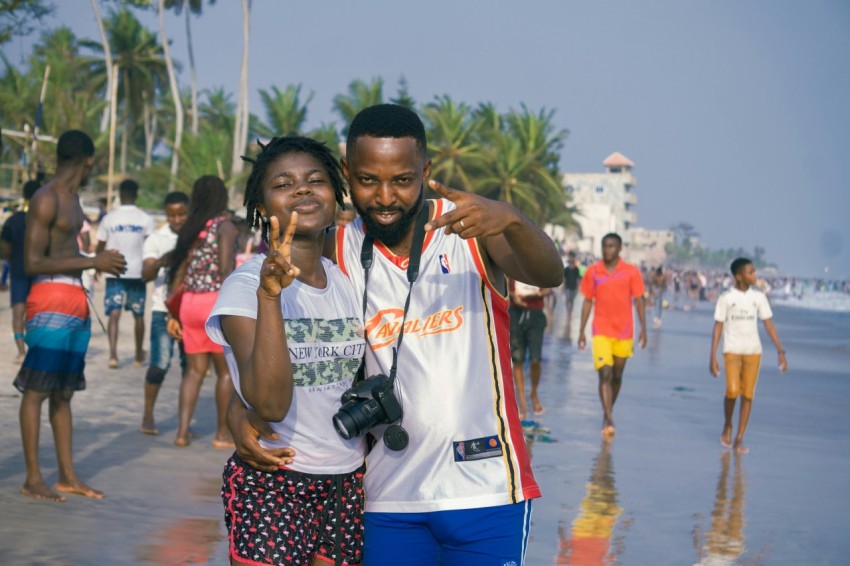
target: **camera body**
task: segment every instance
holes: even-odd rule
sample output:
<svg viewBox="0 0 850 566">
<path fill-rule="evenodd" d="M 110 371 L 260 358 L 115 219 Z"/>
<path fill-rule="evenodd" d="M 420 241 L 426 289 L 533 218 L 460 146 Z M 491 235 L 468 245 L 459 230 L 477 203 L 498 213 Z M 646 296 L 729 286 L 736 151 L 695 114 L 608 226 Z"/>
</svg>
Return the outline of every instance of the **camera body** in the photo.
<svg viewBox="0 0 850 566">
<path fill-rule="evenodd" d="M 353 386 L 342 394 L 341 400 L 342 405 L 333 418 L 334 426 L 342 438 L 349 439 L 362 435 L 372 427 L 378 424 L 389 424 L 401 418 L 402 414 L 402 409 L 393 392 L 393 382 L 387 375 L 379 374 L 368 377 Z"/>
</svg>

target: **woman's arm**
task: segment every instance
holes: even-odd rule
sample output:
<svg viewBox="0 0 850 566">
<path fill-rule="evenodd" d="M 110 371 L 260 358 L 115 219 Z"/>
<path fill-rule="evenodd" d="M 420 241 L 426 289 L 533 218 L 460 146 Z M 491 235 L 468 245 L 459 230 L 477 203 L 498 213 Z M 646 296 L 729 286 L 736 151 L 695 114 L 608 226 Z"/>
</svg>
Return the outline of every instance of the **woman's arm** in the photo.
<svg viewBox="0 0 850 566">
<path fill-rule="evenodd" d="M 217 231 L 217 237 L 219 254 L 218 263 L 221 282 L 234 271 L 235 267 L 236 241 L 238 236 L 238 228 L 230 221 L 228 220 L 221 223 Z"/>
</svg>

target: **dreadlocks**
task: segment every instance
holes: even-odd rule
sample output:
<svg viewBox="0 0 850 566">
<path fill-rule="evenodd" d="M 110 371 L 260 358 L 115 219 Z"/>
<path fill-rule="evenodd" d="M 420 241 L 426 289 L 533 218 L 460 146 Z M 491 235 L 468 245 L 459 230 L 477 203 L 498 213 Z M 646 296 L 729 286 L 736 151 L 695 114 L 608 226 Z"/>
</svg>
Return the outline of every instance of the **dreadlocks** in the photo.
<svg viewBox="0 0 850 566">
<path fill-rule="evenodd" d="M 264 221 L 256 207 L 263 202 L 263 193 L 262 182 L 265 177 L 268 165 L 281 156 L 290 153 L 299 152 L 308 154 L 316 159 L 324 168 L 329 176 L 330 182 L 335 194 L 335 200 L 340 206 L 344 206 L 343 198 L 347 193 L 339 163 L 331 151 L 324 143 L 305 137 L 295 136 L 275 137 L 264 145 L 258 141 L 261 150 L 255 158 L 241 157 L 246 161 L 252 163 L 253 167 L 246 184 L 244 202 L 247 212 L 247 219 L 250 226 L 255 229 L 261 228 L 263 240 L 268 243 L 269 239 L 269 226 L 268 221 Z"/>
</svg>

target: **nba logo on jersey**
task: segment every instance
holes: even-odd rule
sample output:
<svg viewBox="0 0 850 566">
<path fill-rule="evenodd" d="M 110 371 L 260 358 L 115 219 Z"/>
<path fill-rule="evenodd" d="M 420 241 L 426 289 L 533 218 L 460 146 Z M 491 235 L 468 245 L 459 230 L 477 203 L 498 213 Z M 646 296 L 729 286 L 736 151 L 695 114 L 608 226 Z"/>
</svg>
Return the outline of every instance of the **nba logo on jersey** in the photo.
<svg viewBox="0 0 850 566">
<path fill-rule="evenodd" d="M 447 254 L 442 254 L 439 256 L 439 260 L 442 273 L 446 274 L 450 273 L 450 268 Z"/>
</svg>

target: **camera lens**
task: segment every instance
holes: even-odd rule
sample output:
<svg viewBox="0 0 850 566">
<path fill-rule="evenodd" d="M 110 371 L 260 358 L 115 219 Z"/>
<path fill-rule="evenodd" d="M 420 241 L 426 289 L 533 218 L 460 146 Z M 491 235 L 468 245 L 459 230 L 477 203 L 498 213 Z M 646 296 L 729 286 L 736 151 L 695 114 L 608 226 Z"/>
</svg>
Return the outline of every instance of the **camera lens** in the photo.
<svg viewBox="0 0 850 566">
<path fill-rule="evenodd" d="M 333 422 L 337 431 L 343 438 L 348 439 L 361 435 L 378 422 L 381 420 L 381 409 L 377 401 L 373 399 L 358 402 L 356 401 L 345 404 L 333 417 Z"/>
</svg>

